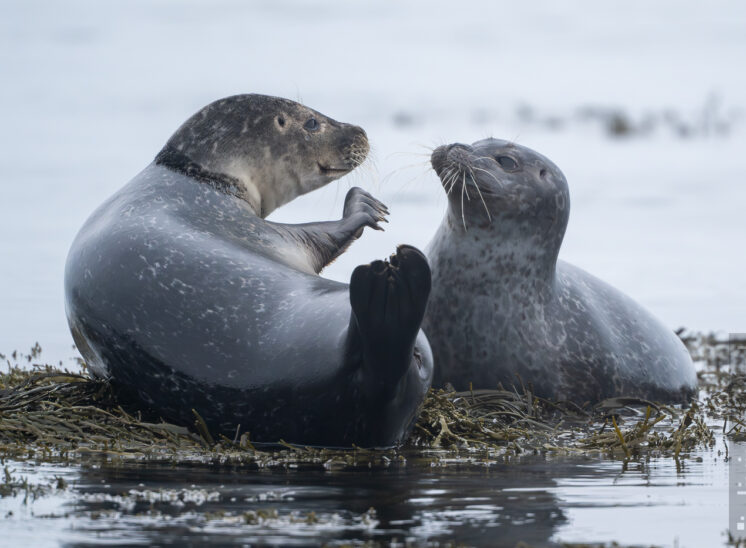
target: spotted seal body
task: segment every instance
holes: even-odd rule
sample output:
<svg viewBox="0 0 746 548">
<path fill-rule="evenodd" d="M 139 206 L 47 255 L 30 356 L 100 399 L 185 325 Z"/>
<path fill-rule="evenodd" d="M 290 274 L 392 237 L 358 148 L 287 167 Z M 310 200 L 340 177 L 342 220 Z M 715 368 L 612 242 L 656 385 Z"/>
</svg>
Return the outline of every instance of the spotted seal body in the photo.
<svg viewBox="0 0 746 548">
<path fill-rule="evenodd" d="M 569 191 L 564 175 L 550 160 L 531 150 L 502 140 L 488 139 L 469 145 L 456 144 L 437 148 L 432 155 L 432 164 L 448 194 L 448 211 L 426 252 L 432 269 L 433 288 L 423 328 L 431 341 L 436 366 L 434 386 L 452 383 L 457 389 L 531 386 L 538 396 L 581 403 L 622 395 L 662 401 L 683 401 L 694 395 L 696 377 L 692 361 L 679 338 L 639 305 L 613 287 L 572 265 L 557 259 L 569 217 Z"/>
<path fill-rule="evenodd" d="M 432 359 L 427 340 L 419 330 L 430 286 L 430 272 L 422 253 L 403 245 L 390 260 L 357 267 L 349 286 L 316 275 L 369 226 L 376 229 L 388 210 L 360 188 L 348 191 L 342 220 L 295 225 L 273 223 L 264 219 L 273 209 L 350 171 L 364 159 L 369 147 L 362 129 L 335 121 L 290 100 L 246 94 L 212 103 L 193 116 L 173 135 L 154 162 L 96 210 L 78 234 L 68 256 L 65 279 L 67 317 L 76 343 L 93 373 L 110 379 L 121 400 L 155 418 L 192 424 L 198 412 L 214 436 L 249 432 L 251 441 L 333 446 L 388 446 L 399 443 L 409 430 L 432 379 Z"/>
</svg>

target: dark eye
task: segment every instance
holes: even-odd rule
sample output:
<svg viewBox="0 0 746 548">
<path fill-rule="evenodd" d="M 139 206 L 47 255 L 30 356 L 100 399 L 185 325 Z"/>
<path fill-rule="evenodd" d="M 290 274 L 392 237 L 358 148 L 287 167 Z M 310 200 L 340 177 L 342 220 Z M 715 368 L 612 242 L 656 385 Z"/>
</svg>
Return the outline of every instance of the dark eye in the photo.
<svg viewBox="0 0 746 548">
<path fill-rule="evenodd" d="M 280 116 L 278 116 L 276 120 L 277 120 L 277 124 L 281 127 L 284 127 L 285 125 L 285 121 L 284 117 Z"/>
<path fill-rule="evenodd" d="M 497 156 L 496 160 L 504 170 L 509 171 L 513 171 L 517 169 L 518 165 L 516 161 L 511 158 L 507 156 Z"/>
<path fill-rule="evenodd" d="M 318 130 L 320 126 L 318 122 L 315 118 L 311 118 L 304 124 L 304 128 L 309 131 L 316 131 Z"/>
</svg>

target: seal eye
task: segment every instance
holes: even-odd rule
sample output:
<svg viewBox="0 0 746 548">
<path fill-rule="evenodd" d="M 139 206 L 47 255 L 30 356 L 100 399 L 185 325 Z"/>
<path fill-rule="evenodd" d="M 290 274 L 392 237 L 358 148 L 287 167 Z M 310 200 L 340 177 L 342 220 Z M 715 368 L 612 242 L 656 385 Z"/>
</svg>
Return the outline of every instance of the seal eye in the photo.
<svg viewBox="0 0 746 548">
<path fill-rule="evenodd" d="M 280 127 L 284 127 L 285 125 L 285 118 L 282 116 L 278 116 L 276 119 L 277 123 Z"/>
<path fill-rule="evenodd" d="M 509 171 L 514 171 L 518 169 L 518 165 L 516 161 L 511 158 L 507 156 L 496 156 L 496 160 L 504 170 Z"/>
<path fill-rule="evenodd" d="M 313 132 L 318 131 L 319 127 L 320 129 L 320 125 L 318 122 L 315 118 L 311 118 L 304 124 L 304 128 L 309 131 Z"/>
</svg>

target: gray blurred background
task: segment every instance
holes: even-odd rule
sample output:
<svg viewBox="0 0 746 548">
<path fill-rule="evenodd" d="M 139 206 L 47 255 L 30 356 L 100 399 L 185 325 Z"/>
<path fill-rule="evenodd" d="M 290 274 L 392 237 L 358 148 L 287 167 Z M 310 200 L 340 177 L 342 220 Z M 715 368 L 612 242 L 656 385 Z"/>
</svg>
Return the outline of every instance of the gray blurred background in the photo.
<svg viewBox="0 0 746 548">
<path fill-rule="evenodd" d="M 296 99 L 332 117 L 364 126 L 374 147 L 370 162 L 348 177 L 282 208 L 271 217 L 289 223 L 340 217 L 344 193 L 352 184 L 363 186 L 390 206 L 392 213 L 386 233 L 369 232 L 322 275 L 346 281 L 355 265 L 385 256 L 404 241 L 424 248 L 440 221 L 446 204 L 439 182 L 428 166 L 429 151 L 439 144 L 494 136 L 513 140 L 542 152 L 561 167 L 569 180 L 572 199 L 570 223 L 561 256 L 622 289 L 657 314 L 670 327 L 746 332 L 743 243 L 746 232 L 746 133 L 744 126 L 746 87 L 746 3 L 679 1 L 598 3 L 590 1 L 483 2 L 407 1 L 351 2 L 140 1 L 86 2 L 3 2 L 0 6 L 0 256 L 0 353 L 26 349 L 39 340 L 49 361 L 66 360 L 75 355 L 65 320 L 62 284 L 65 255 L 76 232 L 94 208 L 150 162 L 173 131 L 193 112 L 214 99 L 237 93 L 258 92 Z"/>
</svg>

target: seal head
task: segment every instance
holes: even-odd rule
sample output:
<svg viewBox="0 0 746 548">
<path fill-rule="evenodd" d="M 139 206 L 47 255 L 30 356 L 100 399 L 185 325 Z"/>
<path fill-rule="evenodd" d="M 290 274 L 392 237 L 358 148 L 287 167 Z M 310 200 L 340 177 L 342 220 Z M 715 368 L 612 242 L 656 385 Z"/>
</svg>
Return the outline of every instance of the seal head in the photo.
<svg viewBox="0 0 746 548">
<path fill-rule="evenodd" d="M 298 196 L 315 190 L 348 173 L 363 162 L 369 150 L 367 137 L 363 129 L 357 126 L 338 122 L 301 104 L 282 98 L 246 93 L 212 102 L 189 118 L 172 136 L 156 158 L 157 163 L 189 175 L 218 183 L 248 202 L 257 214 L 263 217 Z"/>
<path fill-rule="evenodd" d="M 561 170 L 547 158 L 532 150 L 507 141 L 490 138 L 467 145 L 458 143 L 439 147 L 432 154 L 431 163 L 443 185 L 449 200 L 449 219 L 456 230 L 473 228 L 488 229 L 492 237 L 519 240 L 534 252 L 544 256 L 553 256 L 556 261 L 569 218 L 570 201 L 568 184 Z"/>
</svg>

